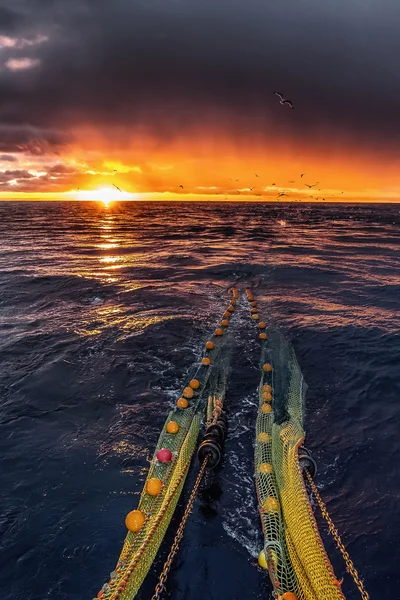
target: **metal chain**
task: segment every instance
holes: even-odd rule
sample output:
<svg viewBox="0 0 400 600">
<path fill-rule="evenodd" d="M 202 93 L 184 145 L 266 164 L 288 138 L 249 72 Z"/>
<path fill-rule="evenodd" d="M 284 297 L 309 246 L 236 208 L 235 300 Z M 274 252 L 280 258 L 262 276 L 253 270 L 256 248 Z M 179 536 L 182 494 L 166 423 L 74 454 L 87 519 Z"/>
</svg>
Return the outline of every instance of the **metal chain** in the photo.
<svg viewBox="0 0 400 600">
<path fill-rule="evenodd" d="M 183 537 L 184 529 L 189 516 L 192 510 L 199 486 L 208 462 L 208 456 L 206 456 L 203 462 L 190 496 L 183 516 L 169 554 L 165 563 L 159 579 L 159 582 L 156 587 L 155 592 L 151 600 L 160 600 L 162 596 L 162 593 L 165 589 L 165 584 L 175 556 L 179 548 L 180 543 Z"/>
<path fill-rule="evenodd" d="M 369 595 L 365 589 L 357 571 L 349 555 L 344 546 L 337 530 L 330 517 L 326 507 L 308 470 L 306 468 L 305 472 L 322 514 L 327 521 L 329 530 L 335 541 L 345 561 L 347 567 L 347 571 L 351 574 L 363 600 L 369 600 Z"/>
</svg>

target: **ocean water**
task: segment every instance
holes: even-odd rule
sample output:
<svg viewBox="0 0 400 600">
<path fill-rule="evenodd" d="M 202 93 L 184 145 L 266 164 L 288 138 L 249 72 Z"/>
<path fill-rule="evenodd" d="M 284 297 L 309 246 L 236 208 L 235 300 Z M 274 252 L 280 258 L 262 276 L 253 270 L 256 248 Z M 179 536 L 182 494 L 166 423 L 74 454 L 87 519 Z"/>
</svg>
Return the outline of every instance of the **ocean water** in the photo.
<svg viewBox="0 0 400 600">
<path fill-rule="evenodd" d="M 318 463 L 316 482 L 371 597 L 400 599 L 399 541 L 400 537 L 400 406 L 399 335 L 400 316 L 399 205 L 332 205 L 116 203 L 107 208 L 98 203 L 0 203 L 0 547 L 0 587 L 2 600 L 91 600 L 112 572 L 125 535 L 124 518 L 136 506 L 154 446 L 167 413 L 202 354 L 203 344 L 223 313 L 229 286 L 251 287 L 259 302 L 262 314 L 284 331 L 293 345 L 308 386 L 306 402 L 306 442 Z M 167 597 L 180 600 L 272 598 L 267 576 L 256 567 L 256 557 L 262 542 L 253 481 L 253 445 L 257 393 L 259 352 L 244 302 L 233 318 L 231 371 L 226 400 L 230 426 L 223 463 L 209 497 L 197 500 L 169 580 Z M 349 600 L 360 597 L 317 511 L 322 533 L 338 577 L 345 577 L 343 588 Z M 141 600 L 150 599 L 168 550 L 165 542 L 139 596 Z M 191 472 L 166 542 L 170 542 L 196 472 Z"/>
</svg>

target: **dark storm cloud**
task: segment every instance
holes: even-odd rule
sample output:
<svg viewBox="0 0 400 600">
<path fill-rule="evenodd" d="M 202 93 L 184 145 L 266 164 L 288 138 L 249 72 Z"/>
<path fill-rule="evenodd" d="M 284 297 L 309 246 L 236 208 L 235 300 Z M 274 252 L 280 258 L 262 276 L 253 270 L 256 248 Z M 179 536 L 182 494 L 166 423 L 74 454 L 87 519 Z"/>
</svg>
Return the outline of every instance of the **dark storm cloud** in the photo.
<svg viewBox="0 0 400 600">
<path fill-rule="evenodd" d="M 400 130 L 398 98 L 400 94 L 400 74 L 397 63 L 400 50 L 398 27 L 400 20 L 400 3 L 396 0 L 378 1 L 338 0 L 332 3 L 315 0 L 248 0 L 244 3 L 240 0 L 95 0 L 4 0 L 3 34 L 32 38 L 36 35 L 48 36 L 50 41 L 18 49 L 7 49 L 6 55 L 40 60 L 38 67 L 14 73 L 1 69 L 0 122 L 16 125 L 28 123 L 37 129 L 34 147 L 58 145 L 44 133 L 50 130 L 61 130 L 80 123 L 102 126 L 124 126 L 133 134 L 137 125 L 144 125 L 157 136 L 167 139 L 196 124 L 225 124 L 238 135 L 250 132 L 271 135 L 296 135 L 301 139 L 334 135 L 339 132 L 371 145 L 396 143 Z M 280 106 L 274 94 L 275 89 L 293 100 L 295 111 Z M 19 147 L 21 142 L 10 140 L 8 149 L 2 147 L 3 139 L 0 135 L 0 151 L 11 151 L 12 141 Z"/>
<path fill-rule="evenodd" d="M 29 172 L 25 170 L 7 170 L 3 172 L 0 171 L 0 182 L 5 183 L 13 180 L 20 179 L 30 179 L 36 176 L 34 176 L 34 175 Z"/>
<path fill-rule="evenodd" d="M 17 158 L 15 156 L 6 154 L 2 154 L 1 156 L 0 154 L 0 161 L 9 162 L 17 162 Z"/>
</svg>

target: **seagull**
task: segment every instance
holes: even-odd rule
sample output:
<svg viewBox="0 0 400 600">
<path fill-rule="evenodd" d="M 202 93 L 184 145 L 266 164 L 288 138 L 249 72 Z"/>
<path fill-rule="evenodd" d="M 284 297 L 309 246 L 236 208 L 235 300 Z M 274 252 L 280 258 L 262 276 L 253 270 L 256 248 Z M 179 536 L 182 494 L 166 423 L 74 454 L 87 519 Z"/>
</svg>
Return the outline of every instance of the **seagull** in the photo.
<svg viewBox="0 0 400 600">
<path fill-rule="evenodd" d="M 302 178 L 303 177 L 305 173 L 303 173 L 299 176 Z"/>
<path fill-rule="evenodd" d="M 312 188 L 316 186 L 318 182 L 316 184 L 308 185 L 310 184 L 305 184 L 307 187 L 311 189 Z"/>
<path fill-rule="evenodd" d="M 277 92 L 274 92 L 274 94 L 278 96 L 280 99 L 280 104 L 283 105 L 287 104 L 292 110 L 293 108 L 293 106 L 291 101 L 287 99 L 284 98 L 283 95 Z"/>
<path fill-rule="evenodd" d="M 184 189 L 183 185 L 178 186 L 183 189 Z"/>
<path fill-rule="evenodd" d="M 277 184 L 273 183 L 270 185 L 274 186 Z"/>
<path fill-rule="evenodd" d="M 247 188 L 251 191 L 253 191 L 254 188 L 251 187 Z"/>
<path fill-rule="evenodd" d="M 288 194 L 284 193 L 279 193 L 277 197 L 278 198 L 282 196 L 288 196 Z"/>
<path fill-rule="evenodd" d="M 122 191 L 119 187 L 114 184 L 113 185 L 121 194 L 122 192 Z"/>
<path fill-rule="evenodd" d="M 255 176 L 258 177 L 259 177 L 259 175 L 255 173 Z"/>
<path fill-rule="evenodd" d="M 289 183 L 293 183 L 296 181 L 294 180 L 289 180 Z"/>
</svg>

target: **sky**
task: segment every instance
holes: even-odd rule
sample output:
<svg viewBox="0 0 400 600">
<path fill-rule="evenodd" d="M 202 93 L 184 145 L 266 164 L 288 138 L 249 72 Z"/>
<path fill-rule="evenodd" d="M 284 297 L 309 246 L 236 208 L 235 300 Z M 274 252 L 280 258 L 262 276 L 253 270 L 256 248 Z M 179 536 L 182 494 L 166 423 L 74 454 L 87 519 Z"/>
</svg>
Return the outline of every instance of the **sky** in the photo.
<svg viewBox="0 0 400 600">
<path fill-rule="evenodd" d="M 400 54 L 400 3 L 396 0 L 244 0 L 0 0 L 0 199 L 25 198 L 90 198 L 99 194 L 136 199 L 231 199 L 274 200 L 282 192 L 281 200 L 334 201 L 400 201 L 400 72 L 398 61 Z M 275 91 L 281 92 L 295 106 L 281 105 Z"/>
</svg>

